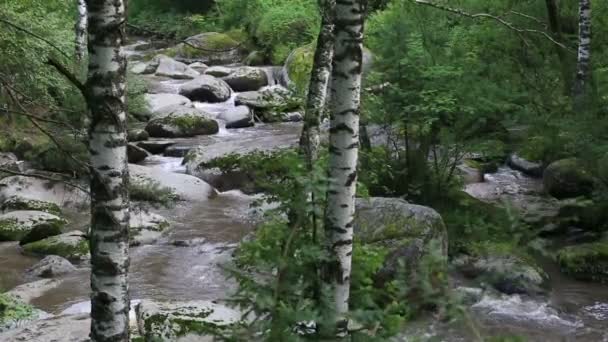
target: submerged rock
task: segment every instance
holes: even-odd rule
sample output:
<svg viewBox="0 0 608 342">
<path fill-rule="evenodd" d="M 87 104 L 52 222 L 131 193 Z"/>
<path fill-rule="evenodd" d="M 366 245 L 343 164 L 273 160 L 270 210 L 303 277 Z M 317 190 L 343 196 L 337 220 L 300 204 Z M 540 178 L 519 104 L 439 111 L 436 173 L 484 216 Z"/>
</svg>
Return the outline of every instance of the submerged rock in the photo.
<svg viewBox="0 0 608 342">
<path fill-rule="evenodd" d="M 68 260 L 62 257 L 54 255 L 48 255 L 39 262 L 27 270 L 26 273 L 33 276 L 37 277 L 46 278 L 52 278 L 70 273 L 76 270 L 75 266 L 71 264 Z"/>
<path fill-rule="evenodd" d="M 399 274 L 405 273 L 411 280 L 415 279 L 421 270 L 422 261 L 426 258 L 433 258 L 432 263 L 441 269 L 436 271 L 445 271 L 447 264 L 447 231 L 441 216 L 432 208 L 411 204 L 399 198 L 378 198 L 356 199 L 356 213 L 354 223 L 355 236 L 364 244 L 376 244 L 389 248 L 381 270 L 375 276 L 376 286 L 382 286 L 392 280 Z M 439 288 L 444 286 L 445 279 L 434 284 Z"/>
<path fill-rule="evenodd" d="M 250 127 L 254 125 L 253 114 L 250 108 L 246 106 L 237 106 L 227 110 L 220 115 L 219 119 L 226 121 L 226 129 L 239 128 Z"/>
<path fill-rule="evenodd" d="M 559 199 L 590 195 L 593 190 L 594 182 L 593 177 L 584 168 L 581 161 L 575 158 L 569 158 L 556 161 L 550 164 L 545 170 L 543 174 L 543 184 L 546 192 Z"/>
<path fill-rule="evenodd" d="M 217 122 L 210 118 L 210 114 L 198 109 L 180 106 L 173 106 L 163 109 L 163 115 L 157 115 L 147 123 L 146 130 L 152 137 L 165 137 L 169 138 L 180 137 L 189 137 L 199 135 L 215 134 L 220 130 Z"/>
<path fill-rule="evenodd" d="M 189 175 L 170 172 L 160 169 L 137 165 L 133 164 L 129 164 L 130 179 L 132 183 L 143 184 L 156 183 L 163 187 L 172 189 L 179 199 L 189 201 L 205 201 L 216 194 L 215 189 L 201 179 Z"/>
<path fill-rule="evenodd" d="M 0 241 L 19 241 L 23 244 L 30 242 L 39 240 L 51 236 L 60 234 L 63 228 L 67 222 L 63 219 L 55 215 L 40 211 L 22 210 L 24 211 L 13 211 L 0 216 Z"/>
<path fill-rule="evenodd" d="M 202 75 L 182 85 L 179 90 L 179 94 L 184 96 L 191 100 L 196 101 L 209 102 L 213 103 L 226 101 L 230 98 L 232 91 L 228 84 L 223 80 L 207 75 Z"/>
<path fill-rule="evenodd" d="M 269 80 L 265 71 L 259 68 L 249 67 L 240 67 L 236 69 L 230 74 L 222 79 L 234 90 L 238 92 L 251 91 L 255 91 L 269 84 Z"/>
<path fill-rule="evenodd" d="M 78 231 L 74 231 L 50 237 L 45 239 L 23 245 L 23 250 L 27 253 L 38 255 L 57 255 L 72 260 L 81 260 L 87 258 L 89 254 L 89 246 L 87 237 L 85 233 Z"/>
<path fill-rule="evenodd" d="M 60 207 L 84 208 L 88 206 L 89 200 L 88 194 L 82 190 L 69 185 L 64 182 L 58 181 L 51 181 L 38 178 L 22 176 L 12 176 L 0 180 L 0 201 L 4 201 L 10 198 L 19 198 L 20 201 L 33 200 L 53 203 Z M 76 179 L 71 181 L 77 183 Z"/>
<path fill-rule="evenodd" d="M 241 313 L 235 310 L 222 305 L 208 301 L 171 302 L 167 303 L 154 302 L 149 300 L 142 300 L 136 307 L 137 322 L 139 331 L 146 341 L 213 341 L 213 333 L 224 331 L 241 322 Z"/>
<path fill-rule="evenodd" d="M 163 216 L 143 210 L 138 210 L 136 209 L 131 211 L 130 216 L 130 246 L 137 246 L 155 243 L 169 227 L 169 223 Z"/>
<path fill-rule="evenodd" d="M 564 248 L 558 252 L 557 258 L 562 271 L 567 274 L 582 280 L 589 280 L 604 283 L 608 283 L 608 240 L 578 245 Z"/>
</svg>

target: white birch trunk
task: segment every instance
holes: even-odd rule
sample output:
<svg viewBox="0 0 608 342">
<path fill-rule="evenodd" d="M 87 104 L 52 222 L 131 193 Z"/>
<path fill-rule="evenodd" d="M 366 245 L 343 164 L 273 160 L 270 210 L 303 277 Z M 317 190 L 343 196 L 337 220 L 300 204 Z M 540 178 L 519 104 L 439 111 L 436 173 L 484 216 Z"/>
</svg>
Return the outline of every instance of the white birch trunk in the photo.
<svg viewBox="0 0 608 342">
<path fill-rule="evenodd" d="M 77 0 L 77 10 L 78 14 L 77 21 L 75 27 L 75 52 L 77 61 L 83 60 L 86 54 L 87 48 L 87 25 L 88 21 L 87 12 L 87 8 L 85 0 Z"/>
<path fill-rule="evenodd" d="M 338 323 L 338 333 L 345 333 L 346 324 L 342 319 L 348 311 L 353 242 L 353 223 L 355 208 L 355 199 L 359 142 L 360 89 L 361 91 L 363 25 L 365 8 L 361 0 L 341 0 L 336 3 L 335 36 L 335 47 L 332 74 L 330 106 L 331 122 L 330 128 L 329 171 L 331 182 L 328 192 L 328 198 L 325 228 L 331 253 L 336 263 L 327 271 L 326 277 L 333 288 L 336 315 L 342 321 Z"/>
<path fill-rule="evenodd" d="M 129 201 L 128 194 L 128 167 L 126 154 L 127 136 L 125 98 L 127 61 L 122 48 L 125 32 L 125 8 L 123 0 L 87 0 L 87 5 L 89 20 L 89 70 L 87 82 L 87 101 L 91 115 L 91 122 L 89 130 L 89 148 L 91 155 L 91 205 L 92 215 L 90 239 L 91 259 L 91 340 L 95 342 L 129 341 L 128 317 L 129 311 L 129 299 L 127 277 L 129 263 L 128 250 Z"/>
<path fill-rule="evenodd" d="M 579 0 L 579 40 L 577 60 L 577 68 L 573 91 L 575 110 L 579 110 L 581 106 L 585 104 L 589 94 L 588 88 L 590 87 L 591 52 L 591 39 L 592 35 L 591 24 L 591 0 Z"/>
</svg>

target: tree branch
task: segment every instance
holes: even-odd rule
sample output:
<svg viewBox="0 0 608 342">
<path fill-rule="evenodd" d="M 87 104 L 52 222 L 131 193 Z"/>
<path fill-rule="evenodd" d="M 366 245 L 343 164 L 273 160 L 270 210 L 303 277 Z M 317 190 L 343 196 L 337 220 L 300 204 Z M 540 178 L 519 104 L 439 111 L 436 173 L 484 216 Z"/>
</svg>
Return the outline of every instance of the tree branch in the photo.
<svg viewBox="0 0 608 342">
<path fill-rule="evenodd" d="M 90 194 L 89 190 L 76 184 L 60 179 L 42 175 L 41 174 L 37 174 L 23 173 L 0 167 L 0 172 L 10 174 L 16 176 L 21 176 L 41 179 L 51 181 L 61 182 L 71 187 L 76 188 L 90 195 Z"/>
<path fill-rule="evenodd" d="M 49 40 L 31 31 L 16 24 L 15 24 L 8 20 L 0 17 L 0 22 L 1 22 L 17 30 L 25 33 L 31 36 L 44 42 L 56 50 L 61 54 L 67 58 L 70 59 L 71 57 L 52 42 Z"/>
<path fill-rule="evenodd" d="M 426 0 L 409 0 L 412 2 L 421 5 L 427 6 L 473 19 L 481 18 L 493 20 L 518 34 L 523 41 L 527 43 L 522 33 L 532 33 L 540 35 L 547 39 L 554 44 L 568 51 L 573 52 L 573 51 L 563 44 L 559 42 L 546 32 L 534 29 L 522 28 L 515 27 L 512 23 L 494 15 L 486 13 L 469 13 L 460 9 L 449 7 Z"/>
<path fill-rule="evenodd" d="M 85 98 L 87 97 L 86 94 L 87 94 L 85 85 L 71 72 L 60 63 L 52 58 L 48 58 L 47 64 L 52 66 L 60 73 L 78 89 Z"/>
</svg>

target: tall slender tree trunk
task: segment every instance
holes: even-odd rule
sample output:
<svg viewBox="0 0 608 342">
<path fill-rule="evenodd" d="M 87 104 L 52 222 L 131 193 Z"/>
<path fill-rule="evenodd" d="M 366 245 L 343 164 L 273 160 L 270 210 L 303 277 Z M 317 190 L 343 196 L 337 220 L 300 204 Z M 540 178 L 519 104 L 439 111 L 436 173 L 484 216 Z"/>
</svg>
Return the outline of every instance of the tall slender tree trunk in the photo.
<svg viewBox="0 0 608 342">
<path fill-rule="evenodd" d="M 87 83 L 87 102 L 92 116 L 89 131 L 89 148 L 91 156 L 91 209 L 92 213 L 90 238 L 91 260 L 91 339 L 95 342 L 129 341 L 129 298 L 127 278 L 129 264 L 128 249 L 129 202 L 128 191 L 128 166 L 126 154 L 127 136 L 125 101 L 126 75 L 127 61 L 122 49 L 125 33 L 125 9 L 123 0 L 87 0 L 89 24 L 89 69 Z"/>
<path fill-rule="evenodd" d="M 591 39 L 592 35 L 591 24 L 591 0 L 579 0 L 579 41 L 576 74 L 573 89 L 574 109 L 578 110 L 583 107 L 588 100 L 591 75 Z"/>
<path fill-rule="evenodd" d="M 559 5 L 558 0 L 546 0 L 547 15 L 549 20 L 551 33 L 555 40 L 563 44 L 564 42 L 559 11 Z M 555 45 L 555 50 L 560 63 L 560 70 L 562 74 L 562 78 L 564 83 L 564 94 L 568 95 L 573 87 L 572 83 L 573 77 L 570 59 L 565 49 L 561 46 Z"/>
<path fill-rule="evenodd" d="M 336 0 L 319 0 L 319 6 L 322 18 L 321 27 L 318 37 L 313 63 L 307 98 L 303 129 L 300 139 L 300 149 L 305 155 L 309 170 L 311 170 L 314 163 L 318 157 L 318 151 L 320 143 L 320 124 L 322 115 L 324 111 L 326 102 L 328 85 L 331 74 L 331 65 L 333 57 L 334 41 L 334 21 Z"/>
<path fill-rule="evenodd" d="M 85 57 L 87 48 L 87 23 L 88 21 L 87 8 L 85 0 L 77 0 L 77 10 L 78 14 L 77 21 L 75 27 L 75 49 L 76 58 L 79 62 Z"/>
<path fill-rule="evenodd" d="M 329 159 L 329 175 L 332 181 L 329 187 L 325 226 L 330 252 L 336 262 L 327 271 L 326 277 L 333 289 L 336 315 L 341 319 L 348 311 L 353 242 L 353 223 L 355 208 L 355 198 L 357 178 L 357 167 L 359 144 L 359 122 L 362 69 L 362 57 L 363 27 L 365 8 L 363 0 L 339 0 L 336 6 L 335 35 L 335 49 L 332 74 L 330 109 L 331 117 Z M 341 334 L 345 331 L 346 324 L 339 324 L 338 330 Z"/>
</svg>

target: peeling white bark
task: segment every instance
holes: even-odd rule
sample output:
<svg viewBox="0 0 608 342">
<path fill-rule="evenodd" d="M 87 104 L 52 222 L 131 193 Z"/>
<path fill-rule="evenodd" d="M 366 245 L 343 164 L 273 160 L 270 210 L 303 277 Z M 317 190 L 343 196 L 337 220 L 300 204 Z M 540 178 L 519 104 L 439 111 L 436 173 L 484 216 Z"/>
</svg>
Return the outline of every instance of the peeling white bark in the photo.
<svg viewBox="0 0 608 342">
<path fill-rule="evenodd" d="M 129 217 L 127 144 L 125 98 L 127 60 L 122 48 L 124 40 L 125 7 L 122 0 L 87 0 L 86 5 L 88 10 L 89 68 L 87 83 L 87 101 L 91 116 L 89 132 L 89 148 L 91 155 L 91 176 L 92 214 L 90 240 L 91 256 L 91 340 L 95 342 L 129 341 L 128 317 L 129 309 L 129 299 L 127 277 L 129 263 L 128 250 L 128 231 Z"/>
<path fill-rule="evenodd" d="M 591 0 L 579 0 L 579 42 L 577 58 L 577 71 L 573 91 L 573 95 L 575 107 L 574 109 L 577 110 L 585 103 L 589 92 L 591 73 L 591 39 L 592 35 L 591 22 Z"/>
<path fill-rule="evenodd" d="M 77 8 L 78 12 L 77 21 L 75 27 L 75 39 L 76 59 L 79 61 L 83 60 L 86 54 L 87 48 L 87 29 L 88 17 L 86 4 L 85 0 L 77 0 Z"/>
<path fill-rule="evenodd" d="M 334 290 L 335 308 L 338 317 L 343 317 L 348 312 L 348 308 L 353 241 L 353 223 L 355 207 L 355 199 L 359 142 L 359 124 L 362 59 L 363 24 L 365 8 L 362 0 L 341 0 L 336 3 L 335 36 L 335 48 L 332 73 L 330 108 L 331 117 L 329 159 L 329 172 L 331 183 L 328 192 L 328 200 L 325 226 L 330 250 L 336 262 L 326 275 Z M 344 322 L 339 322 L 338 331 L 344 333 L 345 326 Z"/>
</svg>

